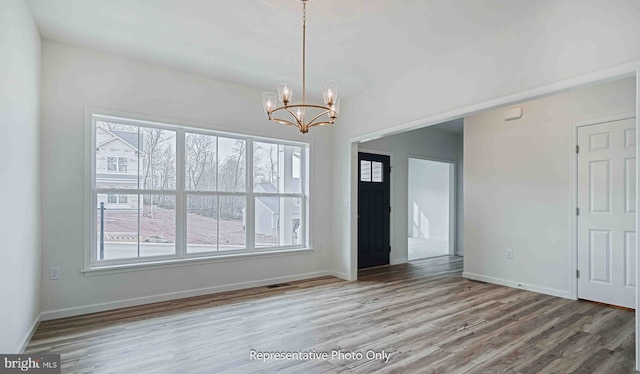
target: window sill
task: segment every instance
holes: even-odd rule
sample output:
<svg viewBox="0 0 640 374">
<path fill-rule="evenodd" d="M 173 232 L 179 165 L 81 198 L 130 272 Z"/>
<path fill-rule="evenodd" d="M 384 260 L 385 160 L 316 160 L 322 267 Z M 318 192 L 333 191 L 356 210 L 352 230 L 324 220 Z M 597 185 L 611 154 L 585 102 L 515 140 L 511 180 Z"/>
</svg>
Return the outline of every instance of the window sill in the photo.
<svg viewBox="0 0 640 374">
<path fill-rule="evenodd" d="M 220 255 L 205 257 L 189 258 L 130 264 L 104 266 L 85 269 L 81 271 L 85 276 L 92 276 L 113 274 L 126 272 L 130 272 L 151 270 L 176 267 L 200 265 L 210 263 L 218 263 L 236 261 L 243 261 L 248 259 L 276 257 L 294 255 L 309 254 L 315 251 L 313 248 L 297 248 L 295 249 L 286 249 L 253 253 L 241 253 Z"/>
</svg>

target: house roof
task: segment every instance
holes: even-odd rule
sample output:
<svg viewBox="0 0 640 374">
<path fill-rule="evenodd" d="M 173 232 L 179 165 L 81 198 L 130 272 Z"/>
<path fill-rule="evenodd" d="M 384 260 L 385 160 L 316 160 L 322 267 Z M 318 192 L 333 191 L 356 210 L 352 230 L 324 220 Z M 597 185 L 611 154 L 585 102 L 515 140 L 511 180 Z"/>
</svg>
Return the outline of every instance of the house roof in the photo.
<svg viewBox="0 0 640 374">
<path fill-rule="evenodd" d="M 277 188 L 274 184 L 270 183 L 257 183 L 255 188 L 256 192 L 274 193 L 278 192 Z M 291 181 L 291 190 L 296 192 L 300 191 L 300 179 L 298 178 L 292 178 Z"/>
<path fill-rule="evenodd" d="M 140 149 L 140 144 L 142 144 L 143 135 L 135 133 L 119 131 L 111 131 L 111 133 L 115 135 L 130 145 L 138 150 Z"/>
<path fill-rule="evenodd" d="M 267 207 L 270 211 L 274 212 L 278 212 L 279 210 L 279 198 L 277 197 L 271 197 L 261 196 L 256 198 L 259 201 Z"/>
<path fill-rule="evenodd" d="M 138 151 L 140 150 L 140 145 L 143 144 L 143 134 L 121 131 L 116 131 L 105 128 L 104 126 L 98 125 L 98 127 L 107 133 L 112 135 L 112 138 L 105 141 L 97 145 L 100 146 L 105 145 L 112 141 L 117 139 L 122 140 L 125 144 Z"/>
<path fill-rule="evenodd" d="M 271 183 L 257 183 L 256 186 L 256 190 L 262 190 L 257 192 L 276 193 L 278 192 L 276 186 Z"/>
</svg>

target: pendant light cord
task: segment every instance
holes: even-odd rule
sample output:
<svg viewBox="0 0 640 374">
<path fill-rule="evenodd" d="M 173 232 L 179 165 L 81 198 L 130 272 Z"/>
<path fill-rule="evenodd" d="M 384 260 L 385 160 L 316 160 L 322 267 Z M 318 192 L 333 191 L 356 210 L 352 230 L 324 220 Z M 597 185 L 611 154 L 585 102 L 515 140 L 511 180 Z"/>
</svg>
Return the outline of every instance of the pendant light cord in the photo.
<svg viewBox="0 0 640 374">
<path fill-rule="evenodd" d="M 303 44 L 302 73 L 303 77 L 302 78 L 302 104 L 305 104 L 306 100 L 306 72 L 305 68 L 306 64 L 306 11 L 306 4 L 307 0 L 301 0 L 303 4 L 303 15 L 302 20 L 303 26 L 302 24 L 303 30 Z"/>
</svg>

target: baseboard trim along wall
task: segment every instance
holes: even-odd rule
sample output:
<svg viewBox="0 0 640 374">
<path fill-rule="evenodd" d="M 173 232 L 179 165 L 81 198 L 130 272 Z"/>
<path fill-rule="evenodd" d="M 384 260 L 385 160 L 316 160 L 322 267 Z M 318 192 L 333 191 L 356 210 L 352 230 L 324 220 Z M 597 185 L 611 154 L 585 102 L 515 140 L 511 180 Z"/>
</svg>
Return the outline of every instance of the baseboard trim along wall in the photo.
<svg viewBox="0 0 640 374">
<path fill-rule="evenodd" d="M 39 313 L 34 320 L 29 329 L 20 343 L 15 352 L 17 354 L 19 354 L 24 353 L 39 324 L 42 319 L 42 313 Z"/>
<path fill-rule="evenodd" d="M 467 279 L 480 281 L 515 288 L 563 298 L 575 300 L 570 291 L 567 291 L 528 284 L 504 279 L 466 272 L 462 272 L 462 276 Z"/>
<path fill-rule="evenodd" d="M 335 271 L 331 271 L 327 272 L 330 273 L 327 275 L 331 275 L 338 278 L 342 279 L 346 281 L 349 281 L 349 276 L 346 274 L 341 272 Z"/>
<path fill-rule="evenodd" d="M 400 258 L 398 259 L 391 259 L 390 261 L 390 265 L 394 265 L 406 263 L 408 262 L 408 259 L 406 258 Z"/>
<path fill-rule="evenodd" d="M 160 302 L 205 295 L 250 288 L 265 286 L 273 284 L 317 278 L 327 276 L 333 276 L 343 279 L 347 279 L 347 275 L 333 271 L 321 271 L 266 279 L 254 281 L 231 284 L 188 290 L 167 293 L 120 300 L 61 309 L 44 311 L 40 315 L 40 320 L 44 321 L 75 316 L 105 311 Z"/>
</svg>

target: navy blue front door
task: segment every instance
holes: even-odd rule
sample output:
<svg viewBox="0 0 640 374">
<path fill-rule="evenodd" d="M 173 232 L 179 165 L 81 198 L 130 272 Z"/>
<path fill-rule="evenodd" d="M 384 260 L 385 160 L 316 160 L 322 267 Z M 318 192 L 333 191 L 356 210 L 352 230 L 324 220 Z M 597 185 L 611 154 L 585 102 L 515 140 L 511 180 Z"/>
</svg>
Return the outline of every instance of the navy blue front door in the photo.
<svg viewBox="0 0 640 374">
<path fill-rule="evenodd" d="M 390 156 L 365 153 L 359 153 L 358 174 L 359 181 L 358 196 L 358 268 L 364 268 L 389 264 L 390 240 Z"/>
</svg>

